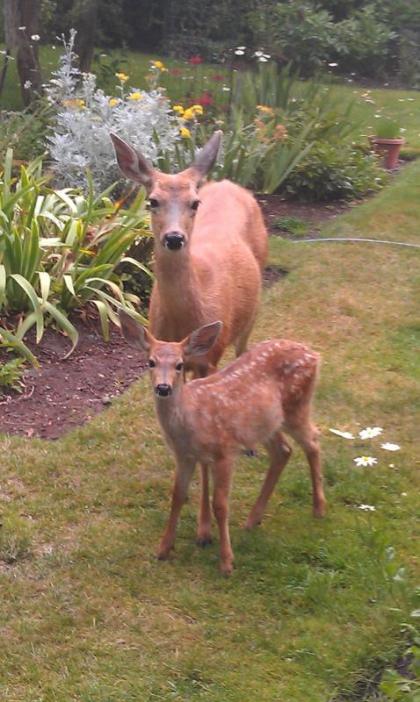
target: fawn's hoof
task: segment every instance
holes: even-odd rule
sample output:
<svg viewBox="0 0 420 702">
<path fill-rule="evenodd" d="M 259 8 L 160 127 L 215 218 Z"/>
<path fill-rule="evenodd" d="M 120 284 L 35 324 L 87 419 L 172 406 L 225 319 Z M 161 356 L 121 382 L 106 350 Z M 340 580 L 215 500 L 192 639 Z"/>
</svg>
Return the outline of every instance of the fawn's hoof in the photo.
<svg viewBox="0 0 420 702">
<path fill-rule="evenodd" d="M 261 517 L 254 518 L 256 517 L 249 516 L 247 520 L 244 525 L 245 530 L 250 530 L 260 525 L 262 521 Z"/>
<path fill-rule="evenodd" d="M 313 516 L 317 518 L 322 518 L 325 516 L 326 512 L 326 505 L 327 504 L 323 503 L 313 507 Z"/>
<path fill-rule="evenodd" d="M 243 453 L 245 456 L 253 458 L 257 456 L 257 452 L 255 450 L 251 449 L 245 449 L 244 448 Z"/>
<path fill-rule="evenodd" d="M 168 547 L 166 546 L 160 546 L 156 554 L 157 559 L 162 561 L 168 559 L 171 551 L 173 548 L 173 546 Z"/>
<path fill-rule="evenodd" d="M 224 561 L 220 562 L 220 571 L 222 575 L 226 577 L 230 577 L 232 575 L 233 569 L 233 562 L 231 561 L 227 561 L 223 562 Z"/>
<path fill-rule="evenodd" d="M 206 535 L 197 535 L 196 540 L 196 544 L 201 547 L 205 547 L 212 544 L 212 538 L 210 534 Z"/>
</svg>

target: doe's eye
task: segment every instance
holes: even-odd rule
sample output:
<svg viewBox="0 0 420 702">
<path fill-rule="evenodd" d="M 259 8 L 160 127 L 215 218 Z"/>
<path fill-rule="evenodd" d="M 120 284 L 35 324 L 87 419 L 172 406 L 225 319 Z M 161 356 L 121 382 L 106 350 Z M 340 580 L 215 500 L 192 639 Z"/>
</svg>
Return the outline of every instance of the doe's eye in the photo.
<svg viewBox="0 0 420 702">
<path fill-rule="evenodd" d="M 155 198 L 150 198 L 149 201 L 149 206 L 151 209 L 155 209 L 159 207 L 159 201 Z"/>
<path fill-rule="evenodd" d="M 156 362 L 151 358 L 150 358 L 148 363 L 150 368 L 154 368 L 156 366 Z"/>
<path fill-rule="evenodd" d="M 191 205 L 191 209 L 194 211 L 197 211 L 198 208 L 200 203 L 200 200 L 196 199 Z"/>
<path fill-rule="evenodd" d="M 183 368 L 183 364 L 184 366 L 183 362 L 180 362 L 176 364 L 175 368 L 177 372 L 180 372 Z"/>
</svg>

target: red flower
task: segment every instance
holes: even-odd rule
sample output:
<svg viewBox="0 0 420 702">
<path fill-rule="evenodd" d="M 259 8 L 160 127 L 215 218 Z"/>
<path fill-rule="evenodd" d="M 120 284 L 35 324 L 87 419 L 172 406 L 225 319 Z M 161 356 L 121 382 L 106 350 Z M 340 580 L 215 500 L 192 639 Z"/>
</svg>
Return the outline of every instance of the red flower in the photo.
<svg viewBox="0 0 420 702">
<path fill-rule="evenodd" d="M 225 78 L 226 77 L 222 74 L 213 74 L 211 77 L 212 80 L 219 82 L 223 81 Z"/>
<path fill-rule="evenodd" d="M 206 91 L 202 93 L 202 95 L 197 98 L 196 103 L 201 105 L 204 107 L 208 107 L 214 104 L 214 99 L 211 94 L 207 91 Z"/>
<path fill-rule="evenodd" d="M 198 65 L 202 63 L 204 59 L 199 55 L 193 55 L 188 59 L 188 63 L 192 65 Z"/>
</svg>

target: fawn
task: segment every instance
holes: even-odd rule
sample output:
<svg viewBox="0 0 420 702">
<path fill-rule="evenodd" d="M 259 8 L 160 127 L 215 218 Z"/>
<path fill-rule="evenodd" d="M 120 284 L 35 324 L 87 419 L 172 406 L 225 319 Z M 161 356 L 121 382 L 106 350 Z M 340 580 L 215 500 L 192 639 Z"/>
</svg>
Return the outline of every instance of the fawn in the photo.
<svg viewBox="0 0 420 702">
<path fill-rule="evenodd" d="M 222 328 L 220 320 L 206 325 L 193 332 L 180 342 L 166 342 L 157 339 L 122 310 L 120 316 L 123 333 L 129 343 L 148 354 L 158 418 L 166 440 L 177 460 L 170 516 L 158 550 L 158 559 L 166 559 L 174 545 L 176 527 L 181 508 L 187 497 L 189 483 L 197 462 L 211 469 L 214 484 L 213 509 L 218 525 L 220 540 L 220 569 L 226 576 L 232 572 L 233 558 L 228 525 L 228 508 L 234 458 L 243 448 L 252 449 L 259 443 L 266 445 L 270 458 L 270 466 L 258 498 L 250 513 L 245 526 L 250 529 L 261 521 L 265 507 L 290 456 L 291 449 L 282 433 L 283 429 L 299 443 L 305 452 L 310 468 L 313 492 L 313 508 L 315 516 L 324 516 L 325 509 L 318 432 L 311 420 L 311 404 L 320 356 L 302 344 L 286 340 L 275 340 L 259 343 L 220 371 L 205 378 L 199 378 L 185 384 L 183 370 L 185 362 L 205 356 L 215 344 Z M 211 515 L 209 506 L 207 481 L 202 490 L 196 542 L 204 546 L 211 542 Z"/>
<path fill-rule="evenodd" d="M 126 177 L 144 186 L 148 195 L 155 241 L 154 254 L 155 283 L 152 291 L 149 314 L 151 332 L 155 337 L 169 341 L 179 341 L 201 325 L 220 319 L 223 323 L 223 330 L 207 356 L 186 361 L 186 369 L 193 370 L 196 376 L 204 376 L 215 369 L 227 346 L 233 343 L 237 356 L 244 351 L 256 316 L 260 297 L 262 278 L 261 272 L 267 258 L 267 234 L 259 206 L 251 194 L 243 188 L 227 180 L 203 184 L 207 174 L 215 163 L 221 142 L 222 132 L 217 131 L 199 152 L 191 166 L 178 174 L 165 174 L 153 168 L 142 155 L 115 134 L 111 135 L 120 169 Z"/>
</svg>

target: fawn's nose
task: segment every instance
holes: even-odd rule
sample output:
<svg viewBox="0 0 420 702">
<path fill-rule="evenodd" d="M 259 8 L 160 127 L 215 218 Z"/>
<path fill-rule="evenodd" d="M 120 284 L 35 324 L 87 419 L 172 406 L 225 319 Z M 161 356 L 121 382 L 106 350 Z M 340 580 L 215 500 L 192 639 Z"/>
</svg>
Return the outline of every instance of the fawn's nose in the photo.
<svg viewBox="0 0 420 702">
<path fill-rule="evenodd" d="M 165 234 L 164 239 L 164 244 L 168 249 L 173 250 L 178 250 L 182 248 L 185 244 L 185 236 L 180 232 L 176 231 L 172 231 Z"/>
<path fill-rule="evenodd" d="M 155 386 L 155 392 L 157 396 L 164 397 L 171 395 L 172 391 L 172 387 L 168 384 L 159 384 Z"/>
</svg>

